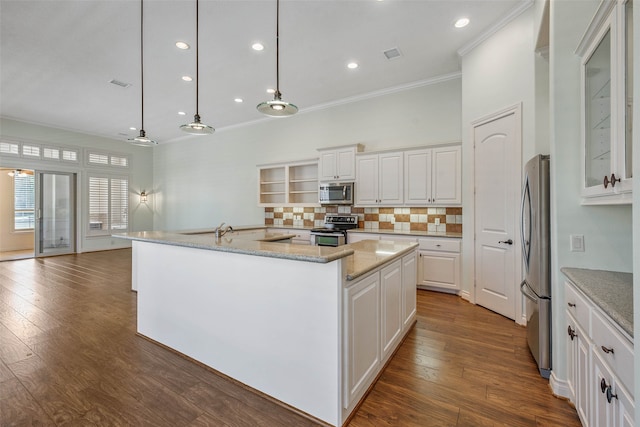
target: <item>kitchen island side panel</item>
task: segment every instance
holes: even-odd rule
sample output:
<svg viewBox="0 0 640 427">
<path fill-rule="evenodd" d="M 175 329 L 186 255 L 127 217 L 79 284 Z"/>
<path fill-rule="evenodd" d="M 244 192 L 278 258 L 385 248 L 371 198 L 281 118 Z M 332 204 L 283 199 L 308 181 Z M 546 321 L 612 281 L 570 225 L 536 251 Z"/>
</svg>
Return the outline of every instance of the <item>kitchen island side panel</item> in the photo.
<svg viewBox="0 0 640 427">
<path fill-rule="evenodd" d="M 138 332 L 279 400 L 333 425 L 340 425 L 341 331 L 341 292 L 342 260 L 323 264 L 205 250 L 176 246 L 134 241 L 136 282 L 138 287 Z"/>
</svg>

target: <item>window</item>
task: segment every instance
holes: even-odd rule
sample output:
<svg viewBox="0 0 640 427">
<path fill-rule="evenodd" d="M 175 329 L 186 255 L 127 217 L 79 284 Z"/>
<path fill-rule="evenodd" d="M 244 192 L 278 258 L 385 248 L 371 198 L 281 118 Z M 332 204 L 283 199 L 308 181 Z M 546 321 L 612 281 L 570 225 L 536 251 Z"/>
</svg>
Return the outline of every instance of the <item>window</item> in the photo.
<svg viewBox="0 0 640 427">
<path fill-rule="evenodd" d="M 88 235 L 108 235 L 112 232 L 126 232 L 128 229 L 128 179 L 120 177 L 116 178 L 103 176 L 89 176 L 89 214 Z"/>
<path fill-rule="evenodd" d="M 63 150 L 62 153 L 62 160 L 67 161 L 77 162 L 78 160 L 78 152 L 74 150 Z"/>
<path fill-rule="evenodd" d="M 40 157 L 41 154 L 39 146 L 23 144 L 22 148 L 22 152 L 23 156 L 28 157 Z"/>
<path fill-rule="evenodd" d="M 109 163 L 109 156 L 105 154 L 92 153 L 88 153 L 88 161 L 90 164 L 103 165 L 108 165 Z"/>
<path fill-rule="evenodd" d="M 33 174 L 16 174 L 14 177 L 14 230 L 18 231 L 33 230 L 35 222 L 35 180 Z"/>
<path fill-rule="evenodd" d="M 15 143 L 4 142 L 0 142 L 0 153 L 10 155 L 19 155 L 19 145 Z"/>
<path fill-rule="evenodd" d="M 53 148 L 44 148 L 43 151 L 43 157 L 47 159 L 58 160 L 60 157 L 60 150 Z"/>
</svg>

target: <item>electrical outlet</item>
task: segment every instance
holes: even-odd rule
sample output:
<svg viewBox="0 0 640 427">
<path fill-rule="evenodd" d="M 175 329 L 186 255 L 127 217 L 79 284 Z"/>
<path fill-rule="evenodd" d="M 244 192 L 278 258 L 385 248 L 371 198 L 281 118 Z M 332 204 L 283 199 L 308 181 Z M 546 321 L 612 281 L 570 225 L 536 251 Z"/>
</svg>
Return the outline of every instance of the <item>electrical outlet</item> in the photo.
<svg viewBox="0 0 640 427">
<path fill-rule="evenodd" d="M 435 217 L 434 222 L 436 226 L 440 225 L 440 218 L 436 218 Z"/>
<path fill-rule="evenodd" d="M 391 224 L 395 224 L 396 220 L 395 222 L 395 216 L 392 215 L 390 220 Z"/>
<path fill-rule="evenodd" d="M 584 235 L 570 235 L 570 251 L 573 252 L 583 252 L 585 251 L 584 240 Z"/>
</svg>

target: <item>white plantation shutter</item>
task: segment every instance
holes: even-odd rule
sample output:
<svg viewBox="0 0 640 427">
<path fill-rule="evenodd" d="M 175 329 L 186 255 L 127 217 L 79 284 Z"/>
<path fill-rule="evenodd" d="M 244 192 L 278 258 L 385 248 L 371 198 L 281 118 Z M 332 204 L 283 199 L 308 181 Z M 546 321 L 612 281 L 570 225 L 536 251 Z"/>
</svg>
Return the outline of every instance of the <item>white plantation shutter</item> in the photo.
<svg viewBox="0 0 640 427">
<path fill-rule="evenodd" d="M 101 177 L 89 177 L 89 234 L 108 234 L 109 191 L 109 178 Z"/>
<path fill-rule="evenodd" d="M 62 159 L 66 161 L 78 162 L 78 152 L 74 150 L 63 150 L 62 153 Z"/>
<path fill-rule="evenodd" d="M 126 231 L 128 227 L 128 179 L 111 179 L 110 199 L 111 205 L 111 216 L 110 229 L 118 231 Z"/>
<path fill-rule="evenodd" d="M 89 153 L 88 156 L 88 160 L 89 164 L 100 165 L 108 165 L 109 163 L 109 157 L 107 154 Z"/>
<path fill-rule="evenodd" d="M 51 159 L 58 160 L 60 157 L 60 150 L 53 148 L 44 148 L 43 151 L 43 157 L 47 159 Z"/>
<path fill-rule="evenodd" d="M 1 154 L 14 155 L 19 155 L 19 145 L 15 143 L 4 142 L 0 142 L 0 152 Z"/>
</svg>

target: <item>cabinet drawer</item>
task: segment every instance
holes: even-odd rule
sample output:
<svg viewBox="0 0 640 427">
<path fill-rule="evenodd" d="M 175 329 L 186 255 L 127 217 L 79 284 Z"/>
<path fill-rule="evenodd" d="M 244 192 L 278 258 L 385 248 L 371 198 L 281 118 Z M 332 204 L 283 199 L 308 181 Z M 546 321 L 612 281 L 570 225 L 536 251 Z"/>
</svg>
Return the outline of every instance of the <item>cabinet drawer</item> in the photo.
<svg viewBox="0 0 640 427">
<path fill-rule="evenodd" d="M 595 350 L 600 356 L 610 366 L 614 373 L 620 380 L 627 390 L 634 390 L 634 364 L 633 347 L 626 338 L 619 333 L 613 325 L 594 310 L 592 314 L 592 337 L 595 348 Z"/>
<path fill-rule="evenodd" d="M 569 282 L 565 282 L 565 299 L 567 306 L 567 311 L 571 313 L 580 325 L 582 329 L 586 331 L 589 336 L 592 336 L 590 321 L 590 305 L 584 297 Z"/>
<path fill-rule="evenodd" d="M 461 241 L 457 239 L 424 239 L 419 239 L 419 249 L 421 250 L 440 251 L 455 252 L 459 253 L 461 249 Z"/>
</svg>

